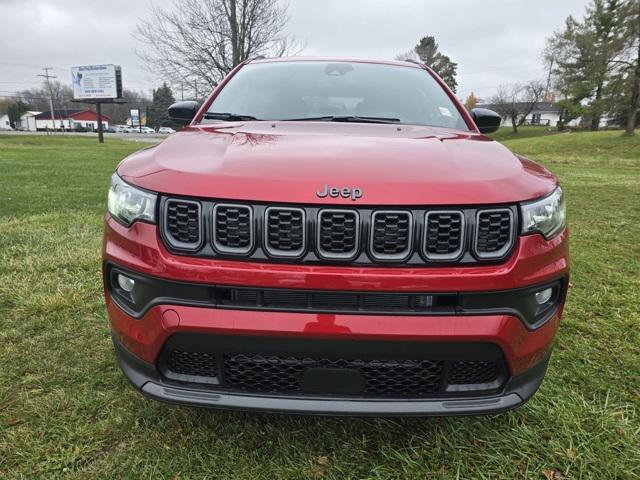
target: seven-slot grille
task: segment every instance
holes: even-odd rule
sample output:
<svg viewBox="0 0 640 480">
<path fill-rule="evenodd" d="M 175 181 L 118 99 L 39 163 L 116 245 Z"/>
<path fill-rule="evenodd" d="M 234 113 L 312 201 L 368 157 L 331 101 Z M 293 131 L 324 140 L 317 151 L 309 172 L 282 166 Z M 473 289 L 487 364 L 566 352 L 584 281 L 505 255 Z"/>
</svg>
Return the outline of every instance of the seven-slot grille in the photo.
<svg viewBox="0 0 640 480">
<path fill-rule="evenodd" d="M 320 211 L 318 215 L 318 251 L 323 258 L 332 259 L 351 259 L 357 254 L 359 245 L 359 234 L 360 228 L 358 211 L 352 210 L 332 210 L 326 209 Z"/>
<path fill-rule="evenodd" d="M 478 210 L 476 221 L 475 254 L 481 258 L 498 258 L 504 255 L 511 245 L 513 233 L 513 213 L 508 209 Z"/>
<path fill-rule="evenodd" d="M 464 245 L 464 214 L 460 211 L 431 211 L 426 213 L 425 222 L 425 234 L 424 253 L 427 258 L 437 260 L 455 260 L 462 254 Z"/>
<path fill-rule="evenodd" d="M 413 265 L 453 262 L 467 264 L 505 259 L 515 243 L 517 218 L 515 207 L 485 208 L 464 207 L 457 209 L 415 209 L 382 210 L 368 207 L 356 208 L 329 208 L 223 203 L 167 198 L 161 205 L 161 225 L 162 237 L 171 249 L 207 257 L 226 256 L 241 256 L 260 261 L 275 259 L 304 263 L 347 262 L 359 265 L 389 263 Z"/>
<path fill-rule="evenodd" d="M 213 242 L 215 247 L 220 253 L 241 254 L 246 254 L 252 249 L 253 243 L 254 227 L 252 224 L 252 212 L 251 207 L 233 204 L 218 204 L 214 207 L 213 214 L 214 219 Z"/>
<path fill-rule="evenodd" d="M 306 231 L 306 218 L 305 211 L 299 208 L 270 207 L 266 209 L 265 218 L 265 247 L 269 253 L 275 256 L 286 256 L 295 257 L 299 256 L 304 252 L 306 245 L 305 235 Z"/>
<path fill-rule="evenodd" d="M 411 252 L 413 231 L 412 224 L 412 217 L 410 212 L 402 211 L 377 211 L 372 214 L 371 235 L 371 244 L 370 249 L 373 256 L 378 260 L 404 260 Z"/>
<path fill-rule="evenodd" d="M 200 204 L 194 201 L 182 200 L 168 200 L 166 206 L 165 237 L 172 247 L 184 250 L 194 250 L 200 247 L 202 240 L 201 212 Z"/>
</svg>

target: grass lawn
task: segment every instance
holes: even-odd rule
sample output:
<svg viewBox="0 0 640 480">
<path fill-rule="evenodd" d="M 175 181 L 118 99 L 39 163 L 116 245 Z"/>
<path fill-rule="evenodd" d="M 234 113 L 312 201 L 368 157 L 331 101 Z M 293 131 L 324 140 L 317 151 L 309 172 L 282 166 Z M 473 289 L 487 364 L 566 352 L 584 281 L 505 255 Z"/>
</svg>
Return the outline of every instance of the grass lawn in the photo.
<svg viewBox="0 0 640 480">
<path fill-rule="evenodd" d="M 544 126 L 522 126 L 518 128 L 518 133 L 514 135 L 512 127 L 501 127 L 495 132 L 489 135 L 489 136 L 498 141 L 505 142 L 514 139 L 519 139 L 553 135 L 560 133 L 556 130 Z"/>
<path fill-rule="evenodd" d="M 607 478 L 639 479 L 640 473 L 640 136 L 624 137 L 617 131 L 516 137 L 504 141 L 513 150 L 541 161 L 559 175 L 568 197 L 573 269 L 569 299 L 547 378 L 534 399 L 520 409 L 502 415 L 468 418 L 384 419 L 303 417 L 211 411 L 165 405 L 145 399 L 130 387 L 115 363 L 102 297 L 100 268 L 101 224 L 109 177 L 119 160 L 142 145 L 113 140 L 99 146 L 94 139 L 73 137 L 0 136 L 0 445 L 0 478 L 140 478 L 361 479 L 414 478 L 418 479 Z"/>
</svg>

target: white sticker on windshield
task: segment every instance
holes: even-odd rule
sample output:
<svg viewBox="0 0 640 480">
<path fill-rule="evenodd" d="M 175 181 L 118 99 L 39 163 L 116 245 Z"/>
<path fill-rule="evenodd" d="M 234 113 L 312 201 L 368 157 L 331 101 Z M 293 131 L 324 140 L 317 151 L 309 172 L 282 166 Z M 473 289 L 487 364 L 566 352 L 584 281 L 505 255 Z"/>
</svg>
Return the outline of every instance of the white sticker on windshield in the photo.
<svg viewBox="0 0 640 480">
<path fill-rule="evenodd" d="M 445 107 L 439 107 L 439 110 L 442 116 L 452 117 L 452 115 L 449 109 Z"/>
</svg>

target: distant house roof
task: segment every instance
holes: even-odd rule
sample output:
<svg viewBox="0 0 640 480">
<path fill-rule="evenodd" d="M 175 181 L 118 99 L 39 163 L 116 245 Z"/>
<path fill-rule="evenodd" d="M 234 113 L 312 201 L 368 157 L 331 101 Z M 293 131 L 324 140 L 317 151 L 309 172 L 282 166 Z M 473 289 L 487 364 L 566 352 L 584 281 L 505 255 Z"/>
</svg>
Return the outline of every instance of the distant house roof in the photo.
<svg viewBox="0 0 640 480">
<path fill-rule="evenodd" d="M 65 119 L 74 119 L 91 120 L 95 120 L 96 116 L 96 112 L 92 110 L 88 109 L 56 109 L 54 112 L 54 116 L 56 120 Z M 50 111 L 46 111 L 38 114 L 35 116 L 36 120 L 51 120 L 51 115 Z M 110 117 L 102 114 L 102 121 L 109 121 Z"/>
<path fill-rule="evenodd" d="M 550 102 L 538 102 L 532 111 L 532 113 L 561 113 L 561 108 L 557 104 Z M 475 106 L 478 108 L 484 108 L 492 110 L 498 110 L 501 108 L 495 104 L 479 104 Z M 520 111 L 526 110 L 529 106 L 529 102 L 521 102 L 519 103 L 515 103 L 516 108 Z"/>
</svg>

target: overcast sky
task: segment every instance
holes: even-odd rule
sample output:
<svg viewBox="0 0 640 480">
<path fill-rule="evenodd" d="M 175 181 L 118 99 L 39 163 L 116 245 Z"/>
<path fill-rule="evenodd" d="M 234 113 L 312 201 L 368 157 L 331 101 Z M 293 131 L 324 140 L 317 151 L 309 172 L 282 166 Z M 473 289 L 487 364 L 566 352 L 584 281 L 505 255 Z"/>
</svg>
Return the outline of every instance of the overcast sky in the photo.
<svg viewBox="0 0 640 480">
<path fill-rule="evenodd" d="M 458 97 L 465 98 L 471 90 L 480 98 L 488 98 L 499 85 L 545 77 L 546 73 L 539 56 L 546 36 L 561 27 L 567 15 L 582 16 L 588 0 L 495 0 L 488 2 L 473 0 L 438 1 L 430 0 L 290 0 L 287 33 L 307 43 L 304 55 L 323 55 L 392 58 L 398 53 L 410 49 L 420 37 L 428 34 L 435 35 L 442 51 L 458 63 Z M 74 65 L 112 63 L 122 65 L 125 88 L 147 91 L 163 80 L 145 70 L 135 52 L 141 47 L 132 36 L 137 22 L 146 16 L 151 4 L 171 6 L 171 0 L 0 0 L 0 95 L 8 95 L 13 91 L 41 85 L 38 75 L 42 66 L 54 67 L 51 73 L 66 83 L 70 83 L 70 67 Z"/>
</svg>

